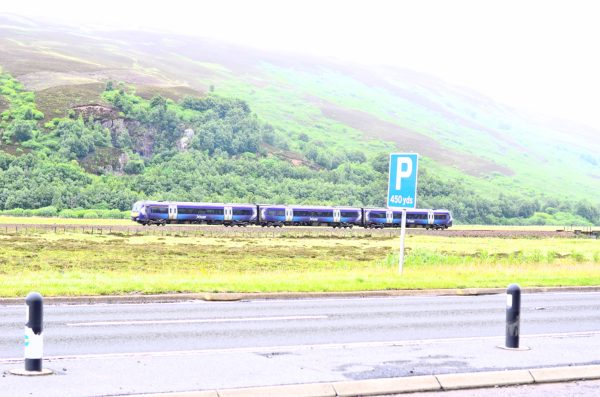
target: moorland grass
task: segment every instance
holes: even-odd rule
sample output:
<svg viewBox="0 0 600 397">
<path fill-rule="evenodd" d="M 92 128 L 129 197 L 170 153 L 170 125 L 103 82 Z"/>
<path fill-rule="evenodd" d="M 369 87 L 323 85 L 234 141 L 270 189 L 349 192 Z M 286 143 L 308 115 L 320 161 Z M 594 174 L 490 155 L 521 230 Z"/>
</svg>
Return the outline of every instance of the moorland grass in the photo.
<svg viewBox="0 0 600 397">
<path fill-rule="evenodd" d="M 347 291 L 401 289 L 504 287 L 512 282 L 527 286 L 600 285 L 600 244 L 592 239 L 459 238 L 409 235 L 406 241 L 406 260 L 402 275 L 398 273 L 398 238 L 335 236 L 330 238 L 248 237 L 233 236 L 199 237 L 150 236 L 113 234 L 105 235 L 42 232 L 28 235 L 0 234 L 0 295 L 6 297 L 23 296 L 32 290 L 40 291 L 44 296 L 185 292 Z"/>
</svg>

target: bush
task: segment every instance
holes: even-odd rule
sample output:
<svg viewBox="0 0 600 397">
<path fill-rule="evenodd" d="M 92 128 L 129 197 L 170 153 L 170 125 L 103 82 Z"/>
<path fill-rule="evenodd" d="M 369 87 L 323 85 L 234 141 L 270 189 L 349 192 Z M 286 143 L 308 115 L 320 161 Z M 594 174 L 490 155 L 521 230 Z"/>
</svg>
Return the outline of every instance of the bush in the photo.
<svg viewBox="0 0 600 397">
<path fill-rule="evenodd" d="M 13 209 L 2 211 L 3 216 L 4 215 L 15 216 L 24 216 L 24 210 L 21 208 L 13 208 Z"/>
<path fill-rule="evenodd" d="M 50 217 L 56 217 L 58 214 L 58 210 L 56 207 L 52 206 L 46 206 L 48 207 L 44 207 L 31 211 L 35 215 L 33 216 Z"/>
<path fill-rule="evenodd" d="M 77 209 L 67 209 L 60 211 L 59 216 L 65 218 L 83 218 L 84 216 L 85 210 L 84 210 L 80 208 L 75 208 Z"/>
<path fill-rule="evenodd" d="M 96 219 L 101 218 L 97 210 L 85 210 L 83 214 L 83 218 L 86 219 Z"/>
<path fill-rule="evenodd" d="M 144 161 L 140 159 L 135 159 L 137 160 L 131 160 L 125 165 L 124 170 L 126 174 L 133 175 L 142 174 L 145 168 L 145 166 Z"/>
</svg>

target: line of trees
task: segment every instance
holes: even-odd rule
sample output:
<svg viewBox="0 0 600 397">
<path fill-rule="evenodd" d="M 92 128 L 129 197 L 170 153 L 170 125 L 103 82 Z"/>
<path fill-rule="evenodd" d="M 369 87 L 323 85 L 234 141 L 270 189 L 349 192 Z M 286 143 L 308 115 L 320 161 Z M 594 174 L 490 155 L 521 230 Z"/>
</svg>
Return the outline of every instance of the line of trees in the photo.
<svg viewBox="0 0 600 397">
<path fill-rule="evenodd" d="M 210 95 L 203 98 L 187 98 L 177 102 L 158 96 L 147 101 L 120 84 L 109 83 L 102 99 L 112 105 L 123 122 L 118 129 L 108 129 L 102 118 L 91 116 L 86 119 L 72 112 L 41 126 L 43 115 L 35 106 L 35 97 L 10 76 L 0 74 L 0 92 L 8 108 L 2 112 L 0 127 L 0 211 L 6 214 L 45 215 L 83 214 L 85 209 L 96 209 L 103 216 L 121 217 L 139 199 L 234 202 L 384 206 L 387 188 L 388 154 L 368 155 L 358 150 L 333 152 L 304 136 L 297 137 L 304 151 L 305 165 L 295 165 L 268 152 L 266 148 L 286 149 L 292 137 L 278 131 L 258 118 L 244 101 Z M 458 179 L 445 180 L 420 168 L 418 198 L 420 207 L 447 208 L 453 211 L 455 219 L 467 223 L 504 224 L 600 224 L 600 205 L 584 200 L 572 203 L 554 198 L 504 194 L 496 197 L 482 196 Z M 120 170 L 107 171 L 102 165 L 102 155 L 122 158 L 126 162 Z M 185 135 L 190 139 L 185 149 L 177 145 Z"/>
</svg>

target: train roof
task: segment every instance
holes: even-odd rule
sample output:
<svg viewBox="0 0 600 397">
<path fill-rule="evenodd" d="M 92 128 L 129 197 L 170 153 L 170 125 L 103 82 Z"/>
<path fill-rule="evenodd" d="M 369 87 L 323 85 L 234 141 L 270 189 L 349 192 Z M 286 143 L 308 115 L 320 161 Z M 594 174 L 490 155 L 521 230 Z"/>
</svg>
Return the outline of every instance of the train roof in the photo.
<svg viewBox="0 0 600 397">
<path fill-rule="evenodd" d="M 394 208 L 374 207 L 364 207 L 365 210 L 374 211 L 386 211 L 389 209 L 397 212 L 403 210 L 400 208 Z M 412 212 L 426 212 L 430 211 L 449 212 L 451 211 L 444 209 L 407 209 L 407 211 Z"/>
<path fill-rule="evenodd" d="M 168 201 L 161 201 L 143 200 L 138 202 L 148 205 L 177 205 L 200 206 L 247 206 L 256 207 L 256 204 L 240 203 L 217 203 L 195 202 L 190 202 Z"/>
<path fill-rule="evenodd" d="M 337 209 L 356 210 L 360 211 L 362 207 L 339 206 L 335 206 L 303 205 L 295 205 L 273 204 L 260 204 L 259 207 L 272 207 L 283 208 L 306 209 Z"/>
</svg>

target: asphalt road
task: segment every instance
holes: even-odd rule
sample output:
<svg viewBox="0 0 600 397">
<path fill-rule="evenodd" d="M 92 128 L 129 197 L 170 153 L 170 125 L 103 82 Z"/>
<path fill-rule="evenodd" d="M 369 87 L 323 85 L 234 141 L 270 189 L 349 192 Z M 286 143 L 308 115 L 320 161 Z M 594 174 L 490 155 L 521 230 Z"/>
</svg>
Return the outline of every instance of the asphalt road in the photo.
<svg viewBox="0 0 600 397">
<path fill-rule="evenodd" d="M 505 295 L 470 296 L 279 300 L 227 302 L 207 302 L 201 301 L 158 304 L 45 305 L 45 366 L 55 371 L 57 375 L 32 380 L 4 374 L 1 381 L 9 396 L 83 396 L 192 390 L 437 374 L 462 372 L 600 363 L 600 293 L 546 293 L 522 295 L 521 345 L 531 350 L 508 351 L 497 348 L 504 340 Z M 0 371 L 22 366 L 24 306 L 0 306 Z"/>
</svg>

